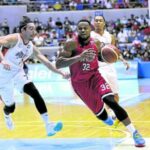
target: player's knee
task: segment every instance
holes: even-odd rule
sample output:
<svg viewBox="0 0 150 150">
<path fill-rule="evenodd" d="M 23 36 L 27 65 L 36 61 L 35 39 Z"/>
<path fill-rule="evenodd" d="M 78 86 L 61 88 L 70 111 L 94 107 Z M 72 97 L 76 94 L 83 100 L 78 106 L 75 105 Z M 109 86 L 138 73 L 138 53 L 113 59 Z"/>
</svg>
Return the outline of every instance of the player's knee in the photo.
<svg viewBox="0 0 150 150">
<path fill-rule="evenodd" d="M 14 104 L 10 106 L 6 106 L 5 104 L 4 108 L 4 112 L 7 114 L 13 113 L 15 110 L 15 102 Z"/>
<path fill-rule="evenodd" d="M 31 96 L 32 97 L 34 97 L 34 93 L 35 95 L 38 91 L 34 84 L 31 82 L 24 85 L 24 92 Z"/>
<path fill-rule="evenodd" d="M 121 121 L 127 118 L 128 116 L 128 115 L 124 108 L 121 107 L 115 100 L 113 95 L 110 95 L 108 96 L 103 99 L 106 104 L 113 110 L 119 120 Z"/>
<path fill-rule="evenodd" d="M 106 103 L 111 109 L 115 107 L 117 106 L 115 105 L 118 105 L 116 101 L 115 100 L 114 95 L 109 95 L 103 98 L 105 99 L 103 99 L 104 103 Z"/>
</svg>

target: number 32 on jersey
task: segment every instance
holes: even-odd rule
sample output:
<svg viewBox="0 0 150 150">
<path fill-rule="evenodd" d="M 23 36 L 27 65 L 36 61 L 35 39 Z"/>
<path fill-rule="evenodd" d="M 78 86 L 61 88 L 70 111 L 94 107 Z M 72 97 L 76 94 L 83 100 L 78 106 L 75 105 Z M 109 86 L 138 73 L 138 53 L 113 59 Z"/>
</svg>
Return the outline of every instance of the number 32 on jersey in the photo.
<svg viewBox="0 0 150 150">
<path fill-rule="evenodd" d="M 83 63 L 82 66 L 82 70 L 85 71 L 89 71 L 90 69 L 90 64 L 88 63 Z"/>
</svg>

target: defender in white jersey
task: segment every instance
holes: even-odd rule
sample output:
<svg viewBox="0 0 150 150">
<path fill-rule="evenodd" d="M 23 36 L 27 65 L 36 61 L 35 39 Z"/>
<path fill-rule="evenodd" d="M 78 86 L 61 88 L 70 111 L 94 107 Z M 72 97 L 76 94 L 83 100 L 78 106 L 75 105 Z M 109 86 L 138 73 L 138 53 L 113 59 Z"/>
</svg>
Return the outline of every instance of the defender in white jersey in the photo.
<svg viewBox="0 0 150 150">
<path fill-rule="evenodd" d="M 119 100 L 119 88 L 118 84 L 117 73 L 115 68 L 113 64 L 109 64 L 104 62 L 99 61 L 99 70 L 102 75 L 107 82 L 110 86 L 112 91 L 113 91 L 114 95 L 114 97 L 117 103 Z M 98 40 L 106 45 L 109 44 L 116 45 L 116 40 L 114 36 L 109 33 L 109 32 L 105 30 L 105 26 L 106 26 L 104 17 L 102 16 L 95 16 L 94 21 L 94 23 L 95 31 L 92 31 L 91 33 L 91 37 Z M 121 55 L 120 55 L 119 59 L 123 62 L 127 70 L 129 67 L 129 65 L 127 61 L 123 59 Z M 108 109 L 108 110 L 113 118 L 116 118 L 114 112 L 110 109 Z M 114 126 L 117 126 L 119 124 L 119 120 L 116 120 L 114 124 Z"/>
<path fill-rule="evenodd" d="M 17 87 L 16 88 L 24 92 L 32 97 L 34 101 L 36 108 L 41 115 L 45 124 L 48 137 L 49 136 L 54 135 L 57 131 L 61 130 L 62 126 L 62 122 L 53 123 L 49 121 L 49 117 L 48 115 L 46 106 L 44 101 L 34 84 L 30 81 L 28 77 L 25 73 L 23 69 L 23 65 L 24 61 L 30 57 L 33 54 L 51 70 L 56 73 L 61 74 L 64 78 L 68 78 L 68 75 L 60 71 L 53 66 L 44 55 L 42 55 L 40 51 L 33 45 L 31 41 L 34 37 L 36 32 L 36 29 L 34 23 L 33 24 L 27 16 L 20 26 L 20 33 L 12 34 L 6 36 L 0 37 L 0 45 L 2 50 L 2 47 L 8 48 L 7 49 L 4 54 L 0 51 L 0 62 L 1 60 L 0 67 L 0 94 L 5 105 L 4 108 L 4 114 L 6 125 L 9 129 L 14 129 L 13 122 L 11 117 L 11 113 L 13 113 L 15 109 L 15 101 L 13 91 L 15 86 Z"/>
<path fill-rule="evenodd" d="M 109 44 L 116 45 L 116 40 L 114 36 L 109 33 L 109 32 L 105 30 L 105 20 L 103 16 L 95 16 L 94 21 L 94 23 L 95 31 L 92 31 L 91 33 L 91 37 L 95 39 L 98 39 L 101 43 L 102 41 L 105 45 Z M 100 69 L 99 67 L 100 72 L 105 79 L 109 84 L 114 94 L 115 98 L 115 99 L 118 103 L 119 100 L 119 96 L 118 95 L 119 91 L 117 75 L 116 70 L 113 64 L 110 64 L 103 62 L 100 61 L 99 63 Z M 126 67 L 127 70 L 129 67 L 129 65 L 127 61 L 125 60 L 120 56 L 120 60 L 123 61 L 123 62 Z"/>
</svg>

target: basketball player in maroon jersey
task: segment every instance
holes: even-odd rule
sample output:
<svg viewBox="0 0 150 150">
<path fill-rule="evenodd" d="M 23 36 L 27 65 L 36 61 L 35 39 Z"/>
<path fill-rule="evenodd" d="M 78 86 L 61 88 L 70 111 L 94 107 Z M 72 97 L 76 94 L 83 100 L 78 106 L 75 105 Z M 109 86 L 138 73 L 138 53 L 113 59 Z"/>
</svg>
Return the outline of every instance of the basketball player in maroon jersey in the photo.
<svg viewBox="0 0 150 150">
<path fill-rule="evenodd" d="M 101 75 L 98 70 L 98 60 L 101 60 L 100 53 L 100 42 L 95 40 L 91 39 L 90 35 L 91 29 L 91 25 L 89 21 L 85 20 L 79 20 L 77 28 L 78 32 L 78 36 L 76 38 L 69 41 L 65 43 L 64 50 L 59 56 L 56 62 L 56 66 L 57 68 L 61 68 L 69 66 L 71 75 L 71 81 L 73 88 L 76 93 L 82 100 L 91 110 L 97 117 L 97 118 L 101 120 L 108 125 L 113 125 L 113 121 L 111 117 L 109 117 L 104 107 L 104 103 L 108 105 L 114 112 L 116 116 L 126 127 L 132 135 L 135 143 L 135 146 L 141 147 L 145 146 L 145 141 L 135 128 L 131 122 L 131 121 L 126 111 L 114 100 L 114 96 L 109 86 Z"/>
</svg>

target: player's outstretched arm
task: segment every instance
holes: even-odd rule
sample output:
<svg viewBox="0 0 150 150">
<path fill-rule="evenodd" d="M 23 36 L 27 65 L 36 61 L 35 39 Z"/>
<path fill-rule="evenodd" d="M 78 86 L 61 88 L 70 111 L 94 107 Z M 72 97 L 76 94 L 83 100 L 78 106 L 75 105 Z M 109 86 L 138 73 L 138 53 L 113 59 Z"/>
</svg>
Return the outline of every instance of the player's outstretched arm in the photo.
<svg viewBox="0 0 150 150">
<path fill-rule="evenodd" d="M 54 72 L 63 76 L 63 78 L 67 79 L 68 77 L 69 79 L 69 75 L 65 73 L 60 70 L 59 70 L 45 57 L 38 49 L 38 48 L 34 46 L 33 50 L 35 57 L 37 57 L 44 65 L 48 67 L 48 69 L 49 69 Z"/>
<path fill-rule="evenodd" d="M 127 71 L 130 67 L 129 63 L 125 60 L 121 54 L 119 56 L 119 60 L 121 60 L 125 66 L 126 68 Z M 113 34 L 112 36 L 112 40 L 111 44 L 116 46 L 117 42 L 116 38 Z"/>
</svg>

